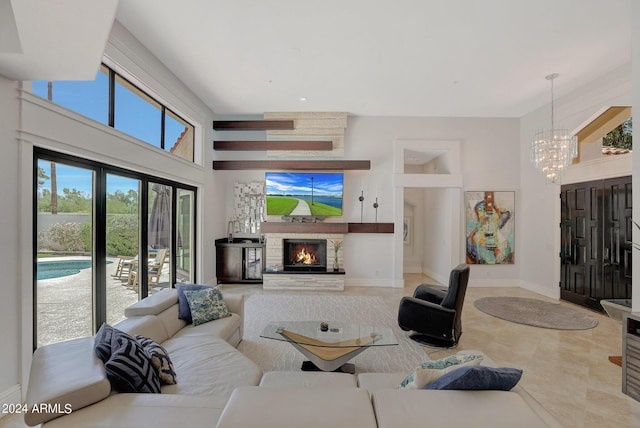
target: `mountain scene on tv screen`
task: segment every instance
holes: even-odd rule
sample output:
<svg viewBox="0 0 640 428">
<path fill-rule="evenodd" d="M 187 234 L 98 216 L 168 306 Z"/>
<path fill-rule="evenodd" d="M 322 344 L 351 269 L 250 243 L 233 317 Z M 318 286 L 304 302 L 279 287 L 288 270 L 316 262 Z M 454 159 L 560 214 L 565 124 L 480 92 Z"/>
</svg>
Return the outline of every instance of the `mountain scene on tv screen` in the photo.
<svg viewBox="0 0 640 428">
<path fill-rule="evenodd" d="M 266 172 L 266 197 L 267 215 L 294 216 L 342 216 L 343 185 L 343 173 L 290 173 Z"/>
</svg>

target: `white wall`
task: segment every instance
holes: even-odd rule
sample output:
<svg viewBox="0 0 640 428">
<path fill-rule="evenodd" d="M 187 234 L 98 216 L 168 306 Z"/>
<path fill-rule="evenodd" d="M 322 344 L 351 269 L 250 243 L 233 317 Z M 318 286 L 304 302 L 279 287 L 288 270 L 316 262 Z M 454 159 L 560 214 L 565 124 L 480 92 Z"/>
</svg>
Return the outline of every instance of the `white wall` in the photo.
<svg viewBox="0 0 640 428">
<path fill-rule="evenodd" d="M 519 190 L 519 124 L 517 119 L 473 118 L 423 118 L 361 117 L 349 116 L 345 138 L 345 158 L 371 160 L 371 171 L 345 171 L 344 202 L 344 217 L 339 221 L 360 222 L 360 204 L 357 198 L 364 187 L 364 222 L 373 222 L 375 214 L 372 204 L 378 196 L 378 222 L 394 222 L 394 141 L 401 139 L 432 140 L 458 140 L 462 142 L 462 169 L 464 190 Z M 393 236 L 384 234 L 350 234 L 345 237 L 345 256 L 346 286 L 402 286 L 402 263 L 399 271 L 395 272 L 393 260 L 399 255 L 394 253 Z M 509 266 L 473 266 L 471 279 L 478 284 L 488 283 L 495 285 L 518 285 L 519 264 L 522 260 L 516 252 L 516 264 Z M 264 171 L 224 171 L 215 174 L 226 182 L 227 192 L 231 192 L 235 181 L 244 182 L 264 178 Z M 265 154 L 260 152 L 249 154 L 253 159 L 261 157 Z M 460 253 L 458 262 L 464 261 L 464 254 Z M 227 196 L 226 203 L 231 203 L 233 197 Z M 236 154 L 235 158 L 242 159 L 248 157 Z"/>
<path fill-rule="evenodd" d="M 0 236 L 5 244 L 0 248 L 4 282 L 7 286 L 0 304 L 1 325 L 21 327 L 3 329 L 4 345 L 0 351 L 0 399 L 10 395 L 11 402 L 18 402 L 21 392 L 11 385 L 27 384 L 32 348 L 32 229 L 32 193 L 33 147 L 37 146 L 184 183 L 198 188 L 197 227 L 197 244 L 198 255 L 196 276 L 204 282 L 215 277 L 214 249 L 213 240 L 221 226 L 218 220 L 225 209 L 219 204 L 220 196 L 211 168 L 212 112 L 172 74 L 125 30 L 116 23 L 106 49 L 109 64 L 122 72 L 126 70 L 128 78 L 145 82 L 144 88 L 165 103 L 191 120 L 196 127 L 196 164 L 186 161 L 106 126 L 91 121 L 75 113 L 33 95 L 27 91 L 18 91 L 18 83 L 0 80 L 0 128 L 2 132 L 3 155 L 1 161 L 3 202 L 6 208 L 3 212 Z"/>
<path fill-rule="evenodd" d="M 460 216 L 454 216 L 453 210 L 462 207 L 462 203 L 454 204 L 453 198 L 459 197 L 459 192 L 452 192 L 452 189 L 437 189 L 424 189 L 425 197 L 425 204 L 424 215 L 422 219 L 424 233 L 424 252 L 422 256 L 423 273 L 443 284 L 447 284 L 451 268 L 464 260 L 464 255 L 458 255 L 453 261 L 451 256 L 452 242 L 451 230 L 458 230 L 457 235 L 458 239 L 464 239 L 464 230 L 460 224 L 455 225 L 454 221 Z"/>
<path fill-rule="evenodd" d="M 392 172 L 391 161 L 393 150 L 392 143 L 397 140 L 423 140 L 426 146 L 429 141 L 459 141 L 461 145 L 461 168 L 463 184 L 462 190 L 519 190 L 518 165 L 518 121 L 513 119 L 477 118 L 405 118 L 351 117 L 347 128 L 346 151 L 354 158 L 372 158 L 372 170 L 370 174 L 376 180 L 383 180 Z M 519 260 L 516 255 L 516 264 L 509 266 L 472 266 L 470 285 L 517 285 Z M 439 279 L 445 276 L 451 266 L 464 261 L 464 254 L 461 250 L 457 260 L 449 260 L 445 262 L 441 259 L 425 261 L 425 271 Z M 445 218 L 447 201 L 451 204 L 452 193 L 461 198 L 460 192 L 446 191 L 447 199 L 442 199 L 442 211 L 437 212 L 438 218 Z M 423 222 L 427 222 L 429 216 L 434 214 L 425 206 Z M 394 277 L 395 282 L 400 281 L 402 272 L 390 272 Z M 440 257 L 446 252 L 432 247 L 431 251 L 437 252 Z M 391 245 L 387 256 L 389 260 L 393 257 Z M 434 240 L 441 243 L 444 236 Z M 460 233 L 458 239 L 463 239 L 464 233 Z M 425 240 L 425 252 L 429 242 Z M 457 226 L 462 230 L 462 222 Z M 416 223 L 422 219 L 413 219 Z M 460 248 L 465 249 L 461 241 Z M 485 280 L 489 275 L 490 281 Z M 458 201 L 462 205 L 462 200 Z"/>
<path fill-rule="evenodd" d="M 403 244 L 403 267 L 405 273 L 422 273 L 424 264 L 425 244 L 427 240 L 427 234 L 425 230 L 425 225 L 423 221 L 415 221 L 420 219 L 424 219 L 425 199 L 426 193 L 425 189 L 413 188 L 404 188 L 404 216 L 411 218 L 412 225 L 411 238 L 409 244 Z M 424 173 L 424 167 L 421 165 L 405 165 L 405 172 L 410 174 L 417 173 Z"/>
<path fill-rule="evenodd" d="M 20 177 L 19 162 L 20 157 L 16 131 L 19 127 L 18 82 L 12 81 L 0 76 L 0 149 L 2 153 L 0 160 L 0 191 L 3 206 L 0 221 L 0 272 L 2 272 L 0 308 L 0 341 L 3 345 L 0 350 L 0 405 L 7 403 L 16 403 L 20 401 L 20 327 L 21 288 L 20 284 L 19 255 L 20 249 L 25 243 L 19 240 L 18 229 L 20 216 L 18 200 L 18 194 Z"/>
<path fill-rule="evenodd" d="M 559 198 L 560 184 L 546 184 L 541 174 L 534 168 L 529 159 L 529 144 L 536 130 L 550 127 L 550 106 L 548 105 L 520 118 L 520 181 L 522 185 L 520 196 L 519 233 L 516 239 L 520 242 L 518 246 L 520 260 L 527 260 L 521 266 L 520 280 L 523 287 L 551 297 L 558 298 L 560 293 L 559 286 L 560 274 L 559 253 L 560 236 L 559 232 L 560 212 Z M 626 66 L 619 68 L 574 92 L 555 100 L 555 126 L 573 129 L 603 106 L 618 106 L 631 105 L 631 66 Z M 572 182 L 617 175 L 628 175 L 630 172 L 624 164 L 624 159 L 615 159 L 614 162 L 623 164 L 616 166 L 621 169 L 619 174 L 614 174 L 610 168 L 597 163 L 595 167 L 573 166 L 566 173 Z M 556 82 L 561 85 L 562 75 Z"/>
</svg>

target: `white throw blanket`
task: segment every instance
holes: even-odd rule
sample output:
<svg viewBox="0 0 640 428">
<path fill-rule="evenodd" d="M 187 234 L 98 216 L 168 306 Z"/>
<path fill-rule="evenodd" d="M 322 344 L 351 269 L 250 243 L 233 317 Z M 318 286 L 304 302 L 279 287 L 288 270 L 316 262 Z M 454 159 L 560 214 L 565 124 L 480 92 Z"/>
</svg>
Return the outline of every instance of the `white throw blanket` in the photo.
<svg viewBox="0 0 640 428">
<path fill-rule="evenodd" d="M 381 297 L 358 296 L 311 295 L 252 295 L 245 302 L 245 312 L 244 337 L 238 349 L 254 361 L 264 371 L 283 370 L 290 371 L 299 370 L 304 359 L 303 355 L 288 343 L 259 337 L 268 322 L 284 321 L 337 321 L 391 328 L 399 342 L 397 346 L 371 347 L 349 362 L 355 364 L 357 373 L 372 372 L 411 372 L 421 362 L 429 359 L 424 349 L 409 339 L 408 334 L 398 327 L 396 315 L 392 313 Z"/>
</svg>

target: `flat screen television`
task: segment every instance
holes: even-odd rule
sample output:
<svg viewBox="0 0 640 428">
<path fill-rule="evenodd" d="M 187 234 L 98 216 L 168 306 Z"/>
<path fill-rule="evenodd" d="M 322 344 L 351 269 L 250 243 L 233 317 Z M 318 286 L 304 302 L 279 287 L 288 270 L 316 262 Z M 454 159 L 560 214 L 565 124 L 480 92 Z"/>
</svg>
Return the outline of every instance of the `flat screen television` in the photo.
<svg viewBox="0 0 640 428">
<path fill-rule="evenodd" d="M 283 172 L 266 172 L 265 176 L 266 182 L 266 201 L 267 215 L 294 216 L 312 216 L 317 217 L 342 216 L 343 185 L 344 173 Z"/>
</svg>

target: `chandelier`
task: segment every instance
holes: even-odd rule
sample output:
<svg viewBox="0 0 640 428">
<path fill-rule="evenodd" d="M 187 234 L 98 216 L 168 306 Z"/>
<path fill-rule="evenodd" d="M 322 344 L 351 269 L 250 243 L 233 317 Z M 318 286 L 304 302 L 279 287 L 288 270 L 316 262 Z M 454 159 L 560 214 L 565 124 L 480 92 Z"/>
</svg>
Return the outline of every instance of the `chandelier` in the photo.
<svg viewBox="0 0 640 428">
<path fill-rule="evenodd" d="M 559 75 L 556 73 L 544 77 L 551 82 L 551 129 L 547 131 L 541 130 L 536 133 L 530 148 L 530 158 L 534 165 L 543 175 L 547 183 L 555 183 L 562 171 L 571 164 L 573 159 L 577 156 L 577 138 L 566 129 L 554 129 L 554 115 L 553 82 Z"/>
</svg>

